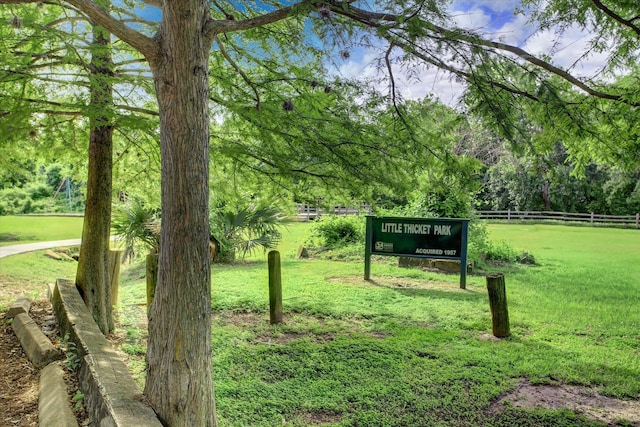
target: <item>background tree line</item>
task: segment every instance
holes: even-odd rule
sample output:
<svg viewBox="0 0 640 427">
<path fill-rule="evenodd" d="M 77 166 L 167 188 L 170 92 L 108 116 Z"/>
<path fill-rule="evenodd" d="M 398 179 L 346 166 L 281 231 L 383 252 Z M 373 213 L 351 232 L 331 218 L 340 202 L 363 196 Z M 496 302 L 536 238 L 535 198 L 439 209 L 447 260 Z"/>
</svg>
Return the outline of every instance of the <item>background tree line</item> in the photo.
<svg viewBox="0 0 640 427">
<path fill-rule="evenodd" d="M 469 216 L 472 210 L 512 210 L 583 212 L 619 215 L 630 215 L 640 211 L 640 169 L 622 168 L 590 161 L 577 172 L 562 142 L 558 142 L 546 153 L 520 150 L 485 126 L 479 118 L 472 119 L 434 100 L 405 102 L 408 118 L 418 124 L 417 129 L 431 129 L 415 136 L 430 141 L 430 145 L 452 154 L 448 162 L 432 162 L 423 170 L 416 170 L 414 177 L 405 177 L 411 184 L 404 187 L 418 189 L 415 195 L 398 193 L 397 187 L 380 188 L 378 194 L 332 191 L 318 182 L 278 176 L 279 182 L 264 186 L 264 170 L 249 167 L 240 170 L 234 162 L 239 156 L 235 151 L 211 167 L 212 173 L 224 175 L 228 170 L 235 170 L 237 180 L 225 192 L 216 194 L 212 208 L 219 213 L 235 205 L 237 211 L 248 208 L 237 204 L 248 197 L 258 200 L 278 200 L 282 207 L 282 214 L 292 213 L 291 208 L 295 203 L 323 201 L 328 204 L 350 204 L 359 202 L 354 197 L 371 197 L 370 201 L 383 208 L 420 204 L 424 215 L 449 216 Z M 80 179 L 86 173 L 84 165 L 48 163 L 43 159 L 14 162 L 0 173 L 0 215 L 78 211 L 83 211 L 86 184 Z M 157 195 L 149 190 L 159 175 L 151 173 L 140 174 L 140 169 L 158 171 L 157 159 L 141 158 L 139 151 L 132 156 L 120 156 L 129 165 L 119 173 L 121 188 L 117 189 L 113 199 L 123 203 L 125 194 L 152 205 L 158 205 Z M 67 176 L 71 177 L 71 201 L 67 195 L 65 181 Z M 350 178 L 347 174 L 341 178 L 341 187 L 348 187 Z M 233 123 L 223 122 L 220 126 L 227 129 L 233 128 Z"/>
</svg>

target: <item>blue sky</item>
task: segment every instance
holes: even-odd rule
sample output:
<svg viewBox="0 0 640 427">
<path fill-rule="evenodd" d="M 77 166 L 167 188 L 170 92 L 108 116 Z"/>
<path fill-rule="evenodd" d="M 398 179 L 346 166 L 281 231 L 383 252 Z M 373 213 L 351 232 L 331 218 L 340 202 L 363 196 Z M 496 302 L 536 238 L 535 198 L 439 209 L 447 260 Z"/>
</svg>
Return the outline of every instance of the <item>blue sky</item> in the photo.
<svg viewBox="0 0 640 427">
<path fill-rule="evenodd" d="M 576 27 L 570 27 L 561 33 L 553 29 L 541 31 L 533 24 L 529 22 L 529 17 L 522 14 L 515 14 L 521 2 L 514 0 L 453 0 L 450 5 L 448 12 L 454 22 L 460 27 L 476 31 L 482 34 L 485 38 L 518 46 L 537 56 L 550 55 L 554 64 L 569 69 L 576 76 L 592 76 L 605 64 L 606 53 L 594 54 L 582 59 L 580 57 L 587 47 L 591 36 Z M 398 90 L 405 99 L 419 99 L 431 94 L 447 105 L 455 106 L 464 89 L 462 83 L 456 81 L 447 73 L 432 67 L 418 67 L 412 76 L 399 66 L 393 68 Z M 379 75 L 374 63 L 375 51 L 368 52 L 358 52 L 340 66 L 340 73 L 346 77 Z"/>
<path fill-rule="evenodd" d="M 555 30 L 538 31 L 526 15 L 514 13 L 520 4 L 520 0 L 452 0 L 449 6 L 448 13 L 457 26 L 479 32 L 486 38 L 518 46 L 535 55 L 550 55 L 556 65 L 571 69 L 572 73 L 579 76 L 593 75 L 604 63 L 606 54 L 595 55 L 579 60 L 590 39 L 589 35 L 577 28 L 569 28 L 561 34 Z M 446 104 L 454 106 L 463 90 L 463 86 L 444 71 L 424 66 L 415 68 L 411 77 L 407 71 L 399 66 L 393 68 L 398 90 L 405 99 L 419 99 L 430 94 L 434 95 Z M 349 78 L 361 76 L 374 78 L 382 77 L 375 61 L 380 55 L 379 50 L 349 49 L 350 57 L 345 60 L 336 60 L 337 64 L 328 64 L 332 71 Z M 152 6 L 145 6 L 140 13 L 147 19 L 160 20 L 160 10 Z"/>
</svg>

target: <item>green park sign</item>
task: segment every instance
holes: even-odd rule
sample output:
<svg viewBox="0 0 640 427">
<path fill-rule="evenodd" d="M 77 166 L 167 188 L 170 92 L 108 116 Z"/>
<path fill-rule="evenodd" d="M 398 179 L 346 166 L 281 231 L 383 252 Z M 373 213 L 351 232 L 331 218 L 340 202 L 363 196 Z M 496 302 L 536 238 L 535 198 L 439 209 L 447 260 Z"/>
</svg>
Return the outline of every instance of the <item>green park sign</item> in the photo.
<svg viewBox="0 0 640 427">
<path fill-rule="evenodd" d="M 371 255 L 398 256 L 420 258 L 451 259 L 460 261 L 460 287 L 464 289 L 466 285 L 466 267 L 467 261 L 468 219 L 422 218 L 380 217 L 367 216 L 366 225 L 365 260 L 364 280 L 369 280 Z"/>
</svg>

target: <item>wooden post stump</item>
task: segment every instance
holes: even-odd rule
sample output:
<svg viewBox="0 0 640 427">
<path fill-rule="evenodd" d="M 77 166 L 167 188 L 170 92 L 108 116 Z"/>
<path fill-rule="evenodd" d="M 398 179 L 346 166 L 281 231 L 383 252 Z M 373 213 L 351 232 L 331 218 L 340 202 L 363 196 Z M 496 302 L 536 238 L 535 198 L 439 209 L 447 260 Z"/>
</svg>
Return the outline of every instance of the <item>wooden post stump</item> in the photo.
<svg viewBox="0 0 640 427">
<path fill-rule="evenodd" d="M 281 276 L 281 268 L 280 255 L 278 251 L 270 251 L 268 255 L 269 287 L 270 313 L 270 324 L 282 323 L 282 299 Z"/>
<path fill-rule="evenodd" d="M 123 251 L 121 250 L 109 250 L 109 274 L 111 293 L 111 304 L 116 307 L 118 303 L 119 289 L 119 281 L 120 267 Z"/>
<path fill-rule="evenodd" d="M 493 335 L 499 338 L 508 337 L 510 334 L 510 330 L 505 285 L 504 274 L 500 273 L 495 273 L 487 275 L 486 280 L 492 317 L 492 323 Z"/>
<path fill-rule="evenodd" d="M 158 263 L 159 255 L 156 253 L 149 253 L 146 258 L 146 284 L 147 306 L 147 315 L 150 311 L 150 307 L 154 297 L 157 283 L 158 271 Z"/>
</svg>

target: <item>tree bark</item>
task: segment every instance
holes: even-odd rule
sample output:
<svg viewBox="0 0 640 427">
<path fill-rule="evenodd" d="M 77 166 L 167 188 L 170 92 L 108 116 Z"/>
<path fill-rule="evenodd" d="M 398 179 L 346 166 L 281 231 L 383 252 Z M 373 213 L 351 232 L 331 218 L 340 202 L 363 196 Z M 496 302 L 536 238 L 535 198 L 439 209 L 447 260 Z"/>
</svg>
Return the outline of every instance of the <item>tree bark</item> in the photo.
<svg viewBox="0 0 640 427">
<path fill-rule="evenodd" d="M 110 35 L 104 28 L 94 25 L 93 32 L 91 68 L 91 97 L 88 113 L 90 117 L 90 133 L 87 190 L 81 246 L 76 277 L 76 285 L 100 329 L 105 334 L 113 331 L 114 325 L 112 313 L 111 292 L 109 268 L 109 249 L 111 213 L 112 173 L 112 140 L 113 130 L 112 119 L 109 115 L 113 102 L 110 78 L 113 72 L 113 65 L 111 57 Z"/>
<path fill-rule="evenodd" d="M 149 316 L 149 336 L 147 354 L 147 375 L 145 393 L 164 424 L 174 426 L 216 426 L 212 370 L 211 335 L 211 294 L 209 248 L 209 205 L 208 166 L 209 162 L 208 59 L 212 40 L 203 35 L 203 29 L 210 15 L 206 2 L 199 0 L 163 1 L 163 23 L 156 38 L 160 54 L 150 60 L 159 104 L 160 119 L 162 176 L 161 181 L 162 205 L 162 220 L 157 285 Z"/>
</svg>

